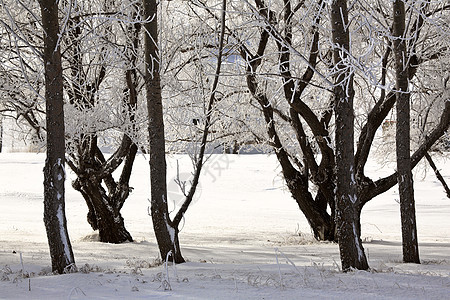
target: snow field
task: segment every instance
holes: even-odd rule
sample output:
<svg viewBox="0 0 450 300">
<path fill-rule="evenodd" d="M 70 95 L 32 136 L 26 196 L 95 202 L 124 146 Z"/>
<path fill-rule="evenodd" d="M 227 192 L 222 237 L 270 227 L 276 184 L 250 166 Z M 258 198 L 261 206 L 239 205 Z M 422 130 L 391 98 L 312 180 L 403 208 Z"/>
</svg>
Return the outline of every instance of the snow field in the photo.
<svg viewBox="0 0 450 300">
<path fill-rule="evenodd" d="M 337 244 L 315 242 L 311 237 L 309 226 L 284 186 L 275 157 L 264 155 L 213 155 L 207 163 L 201 181 L 201 193 L 187 213 L 180 236 L 182 253 L 189 263 L 175 266 L 161 266 L 150 218 L 147 213 L 149 193 L 148 160 L 141 154 L 137 159 L 130 184 L 135 188 L 122 209 L 125 224 L 136 242 L 119 245 L 99 243 L 86 220 L 87 208 L 80 194 L 72 189 L 70 181 L 66 181 L 66 212 L 69 232 L 79 273 L 56 276 L 50 274 L 50 260 L 43 221 L 43 154 L 1 153 L 0 159 L 0 299 L 166 299 L 298 299 L 303 298 L 356 299 L 447 299 L 450 292 L 450 202 L 431 170 L 415 174 L 415 189 L 421 265 L 401 263 L 401 239 L 398 197 L 395 187 L 366 205 L 362 214 L 362 236 L 372 272 L 357 271 L 341 274 Z M 182 172 L 190 173 L 190 161 L 185 155 L 168 157 L 168 179 L 174 178 L 177 159 Z M 374 161 L 368 167 L 368 172 L 374 179 L 389 173 Z M 450 180 L 449 161 L 435 159 L 446 180 Z M 68 176 L 73 179 L 74 174 L 68 171 Z"/>
</svg>

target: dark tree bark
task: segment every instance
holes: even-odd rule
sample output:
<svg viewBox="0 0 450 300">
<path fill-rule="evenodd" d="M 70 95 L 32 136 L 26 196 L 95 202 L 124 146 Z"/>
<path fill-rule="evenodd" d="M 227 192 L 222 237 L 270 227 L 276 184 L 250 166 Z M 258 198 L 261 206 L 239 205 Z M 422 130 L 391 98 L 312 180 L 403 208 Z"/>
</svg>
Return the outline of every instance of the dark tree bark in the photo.
<svg viewBox="0 0 450 300">
<path fill-rule="evenodd" d="M 450 101 L 447 100 L 438 125 L 428 134 L 426 138 L 416 151 L 415 151 L 411 157 L 411 167 L 414 168 L 438 139 L 443 136 L 450 126 Z M 360 210 L 368 202 L 375 197 L 385 192 L 397 184 L 398 172 L 394 172 L 394 173 L 386 177 L 380 179 L 374 182 L 367 178 L 365 178 L 361 185 L 360 194 Z"/>
<path fill-rule="evenodd" d="M 64 188 L 65 174 L 65 135 L 63 101 L 63 89 L 62 70 L 60 48 L 58 42 L 60 36 L 58 18 L 58 6 L 56 1 L 50 0 L 41 0 L 40 3 L 44 36 L 44 54 L 43 58 L 45 69 L 45 88 L 46 110 L 47 144 L 47 156 L 44 169 L 44 221 L 46 228 L 52 263 L 52 270 L 60 274 L 76 270 L 75 262 L 67 229 L 67 224 L 65 214 L 65 192 Z"/>
<path fill-rule="evenodd" d="M 85 169 L 86 173 L 78 172 L 78 177 L 72 184 L 74 188 L 82 194 L 89 208 L 88 217 L 88 221 L 93 229 L 99 231 L 99 237 L 101 242 L 114 243 L 120 243 L 128 241 L 132 242 L 133 240 L 130 234 L 125 227 L 123 218 L 119 212 L 122 207 L 129 194 L 129 187 L 128 185 L 129 177 L 123 185 L 115 184 L 115 188 L 112 193 L 108 193 L 102 186 L 102 177 L 93 175 L 89 177 L 88 173 L 95 169 Z M 134 144 L 134 149 L 137 148 Z M 137 152 L 134 150 L 134 155 Z"/>
<path fill-rule="evenodd" d="M 446 192 L 447 197 L 450 198 L 450 189 L 445 181 L 445 180 L 439 171 L 432 158 L 427 152 L 425 155 L 425 157 L 433 170 L 438 180 L 440 181 Z"/>
<path fill-rule="evenodd" d="M 416 222 L 415 206 L 410 150 L 410 95 L 408 87 L 409 56 L 406 48 L 405 33 L 405 6 L 403 1 L 399 0 L 395 0 L 393 4 L 393 23 L 394 49 L 396 76 L 396 103 L 397 116 L 396 137 L 397 173 L 399 189 L 402 230 L 403 258 L 404 262 L 420 263 L 418 245 Z"/>
<path fill-rule="evenodd" d="M 149 151 L 150 157 L 149 161 L 150 169 L 151 197 L 151 215 L 154 229 L 162 260 L 167 259 L 172 260 L 176 263 L 183 263 L 185 261 L 181 254 L 178 237 L 178 228 L 171 221 L 168 210 L 167 199 L 166 164 L 162 97 L 161 92 L 159 54 L 158 50 L 157 11 L 157 0 L 143 0 L 144 9 L 145 29 L 145 60 L 146 64 L 145 77 L 145 81 L 148 113 Z"/>
<path fill-rule="evenodd" d="M 364 168 L 376 131 L 380 126 L 396 102 L 396 92 L 391 90 L 387 95 L 383 89 L 379 99 L 369 114 L 367 121 L 362 130 L 358 145 L 358 150 L 356 154 L 357 176 L 358 185 L 359 189 L 360 209 L 368 202 L 375 197 L 385 192 L 397 184 L 398 174 L 397 171 L 386 177 L 373 181 L 364 175 Z M 425 139 L 411 157 L 411 168 L 414 168 L 438 139 L 445 134 L 450 125 L 450 102 L 446 101 L 445 106 L 440 118 L 439 122 L 433 130 L 427 135 Z M 442 10 L 440 9 L 426 12 L 418 14 L 417 18 L 410 30 L 409 35 L 414 39 L 409 39 L 412 44 L 410 53 L 418 53 L 415 49 L 417 45 L 412 41 L 417 41 L 420 35 L 422 27 L 424 23 L 424 16 L 430 16 Z M 427 61 L 419 57 L 415 57 L 416 54 L 412 58 L 407 60 L 408 66 L 407 78 L 411 81 L 420 70 L 420 66 L 422 62 Z M 389 56 L 392 52 L 392 43 L 390 43 L 382 60 L 382 73 L 381 84 L 386 85 L 387 64 L 389 60 Z M 433 56 L 433 60 L 440 56 Z M 449 9 L 443 7 L 442 9 Z"/>
<path fill-rule="evenodd" d="M 335 140 L 336 170 L 336 222 L 339 246 L 343 271 L 347 271 L 353 268 L 364 270 L 368 270 L 368 265 L 360 237 L 360 226 L 358 206 L 358 199 L 357 188 L 355 178 L 354 155 L 354 122 L 353 99 L 354 95 L 353 84 L 353 76 L 344 64 L 343 59 L 347 57 L 347 53 L 349 50 L 349 34 L 345 27 L 348 22 L 348 17 L 347 2 L 344 0 L 337 0 L 332 2 L 331 7 L 331 16 L 332 38 L 335 45 L 333 52 L 334 62 L 337 69 L 334 92 L 335 101 L 334 105 L 336 132 Z"/>
<path fill-rule="evenodd" d="M 109 160 L 106 160 L 97 145 L 95 137 L 91 136 L 87 137 L 91 142 L 92 151 L 81 151 L 77 161 L 73 162 L 74 158 L 67 161 L 72 170 L 77 174 L 77 178 L 72 184 L 75 190 L 79 191 L 85 200 L 89 210 L 87 219 L 93 230 L 99 230 L 99 237 L 101 242 L 113 243 L 132 242 L 133 240 L 129 232 L 126 230 L 123 218 L 120 211 L 130 192 L 129 182 L 131 175 L 131 170 L 137 151 L 137 146 L 130 140 L 128 136 L 124 135 L 121 147 L 113 154 Z M 124 164 L 120 178 L 116 183 L 111 173 L 123 162 Z"/>
<path fill-rule="evenodd" d="M 334 188 L 334 173 L 332 169 L 334 162 L 334 153 L 330 147 L 331 141 L 327 127 L 329 122 L 320 120 L 305 104 L 300 97 L 312 79 L 317 62 L 319 42 L 319 32 L 317 28 L 322 18 L 316 17 L 312 28 L 312 38 L 308 61 L 308 67 L 303 74 L 300 80 L 294 81 L 291 72 L 289 47 L 292 47 L 292 23 L 294 12 L 290 0 L 284 0 L 284 13 L 283 17 L 285 24 L 283 39 L 276 42 L 280 52 L 279 61 L 279 71 L 282 77 L 285 100 L 291 105 L 290 114 L 292 127 L 296 133 L 299 146 L 304 156 L 304 165 L 301 169 L 303 180 L 294 179 L 299 175 L 292 178 L 287 177 L 288 187 L 290 182 L 296 182 L 295 187 L 290 188 L 291 193 L 310 224 L 317 239 L 322 240 L 335 241 L 334 204 L 333 192 Z M 316 137 L 321 137 L 316 140 L 323 155 L 319 166 L 316 161 L 312 150 L 308 144 L 300 116 L 309 124 Z M 313 182 L 319 186 L 319 190 L 314 199 L 308 191 L 308 183 L 310 174 Z M 327 212 L 328 204 L 331 209 L 331 217 Z M 323 1 L 318 1 L 318 7 L 323 6 Z"/>
</svg>

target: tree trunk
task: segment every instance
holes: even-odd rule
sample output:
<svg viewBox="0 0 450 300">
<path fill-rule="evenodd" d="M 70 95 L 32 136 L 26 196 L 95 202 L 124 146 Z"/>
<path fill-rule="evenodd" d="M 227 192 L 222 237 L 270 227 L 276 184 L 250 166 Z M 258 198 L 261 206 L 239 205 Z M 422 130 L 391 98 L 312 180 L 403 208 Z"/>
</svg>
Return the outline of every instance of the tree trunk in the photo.
<svg viewBox="0 0 450 300">
<path fill-rule="evenodd" d="M 88 178 L 84 177 L 75 179 L 73 187 L 82 194 L 89 208 L 88 221 L 94 230 L 99 230 L 99 237 L 101 242 L 112 243 L 122 243 L 127 241 L 132 242 L 133 240 L 129 232 L 126 230 L 123 218 L 120 213 L 120 208 L 113 204 L 126 200 L 128 187 L 120 193 L 124 195 L 124 199 L 115 199 L 107 194 L 106 192 L 99 182 L 94 178 Z"/>
<path fill-rule="evenodd" d="M 393 4 L 393 21 L 394 48 L 396 77 L 396 107 L 397 111 L 396 144 L 397 166 L 401 216 L 403 248 L 403 261 L 406 262 L 420 263 L 418 247 L 413 181 L 411 169 L 410 144 L 410 94 L 408 91 L 408 67 L 409 61 L 406 49 L 406 42 L 404 37 L 405 31 L 405 9 L 404 2 L 400 0 L 396 0 Z"/>
<path fill-rule="evenodd" d="M 182 263 L 185 261 L 181 254 L 178 237 L 178 229 L 172 223 L 169 216 L 167 201 L 165 146 L 163 112 L 160 78 L 160 69 L 158 47 L 157 14 L 157 5 L 156 0 L 144 0 L 145 32 L 145 60 L 146 64 L 145 79 L 148 114 L 149 149 L 150 159 L 149 158 L 150 171 L 151 193 L 151 213 L 154 230 L 163 261 L 167 258 L 177 263 Z"/>
<path fill-rule="evenodd" d="M 312 37 L 308 60 L 309 66 L 304 72 L 300 80 L 294 79 L 291 72 L 290 51 L 292 44 L 293 32 L 292 34 L 294 12 L 291 1 L 284 0 L 283 19 L 286 24 L 284 30 L 284 42 L 277 41 L 277 45 L 280 53 L 279 58 L 279 69 L 283 82 L 284 97 L 291 106 L 290 110 L 291 124 L 296 133 L 299 145 L 304 157 L 304 166 L 300 167 L 301 175 L 290 176 L 284 171 L 292 195 L 307 219 L 314 233 L 315 239 L 322 240 L 335 241 L 334 206 L 334 174 L 333 170 L 334 154 L 328 144 L 330 140 L 326 121 L 321 122 L 311 110 L 306 109 L 301 97 L 314 75 L 313 69 L 316 67 L 319 50 L 319 32 L 317 28 L 320 23 L 321 17 L 315 18 L 312 28 Z M 312 130 L 322 154 L 320 166 L 318 166 L 300 120 L 300 115 Z M 308 189 L 308 182 L 310 178 L 318 185 L 318 191 L 314 200 Z M 332 216 L 327 213 L 328 204 L 331 208 Z M 322 7 L 322 1 L 318 1 L 318 6 Z M 292 186 L 292 182 L 296 182 L 296 186 Z M 287 164 L 280 161 L 281 165 Z"/>
<path fill-rule="evenodd" d="M 52 263 L 52 270 L 60 274 L 76 270 L 75 262 L 67 229 L 67 224 L 65 214 L 65 192 L 64 188 L 65 174 L 65 135 L 63 101 L 63 89 L 62 70 L 60 50 L 58 42 L 59 37 L 58 8 L 57 2 L 50 0 L 41 0 L 40 3 L 44 36 L 44 48 L 45 86 L 46 112 L 47 144 L 47 156 L 44 169 L 44 221 L 46 228 Z"/>
<path fill-rule="evenodd" d="M 335 102 L 334 108 L 335 112 L 336 135 L 335 139 L 336 173 L 336 192 L 335 196 L 336 206 L 336 222 L 342 267 L 345 272 L 353 268 L 364 270 L 368 270 L 368 265 L 360 237 L 359 215 L 358 206 L 357 189 L 355 180 L 354 157 L 354 122 L 353 99 L 354 95 L 353 86 L 353 76 L 348 70 L 343 59 L 346 57 L 349 50 L 349 32 L 344 28 L 348 23 L 348 17 L 347 4 L 345 0 L 337 0 L 332 2 L 331 7 L 331 16 L 332 36 L 335 47 L 333 55 L 337 73 L 335 77 L 335 86 L 334 90 Z"/>
<path fill-rule="evenodd" d="M 317 206 L 317 202 L 313 200 L 312 196 L 309 191 L 306 183 L 308 179 L 294 178 L 290 178 L 285 175 L 285 179 L 292 196 L 307 220 L 313 232 L 315 238 L 320 241 L 335 241 L 335 225 L 334 220 L 326 211 L 326 207 L 323 209 Z M 299 172 L 297 176 L 300 176 Z"/>
<path fill-rule="evenodd" d="M 87 150 L 80 151 L 76 166 L 74 162 L 68 159 L 68 163 L 77 175 L 77 179 L 72 182 L 73 188 L 81 193 L 88 207 L 87 221 L 91 226 L 93 230 L 99 230 L 99 237 L 101 242 L 112 243 L 132 242 L 133 240 L 130 234 L 126 229 L 120 211 L 130 193 L 129 180 L 131 176 L 131 171 L 137 150 L 137 146 L 125 135 L 119 150 L 109 158 L 115 162 L 107 162 L 98 148 L 95 141 L 91 141 L 89 146 L 84 145 L 79 149 L 87 149 L 90 147 L 96 149 L 92 151 Z M 124 152 L 126 155 L 124 165 L 122 169 L 120 178 L 117 183 L 111 174 L 121 164 L 123 154 L 117 152 Z M 109 169 L 110 163 L 115 165 Z M 92 136 L 87 139 L 94 139 Z"/>
<path fill-rule="evenodd" d="M 99 237 L 101 242 L 112 243 L 132 242 L 133 240 L 129 232 L 126 230 L 123 218 L 120 212 L 122 207 L 129 195 L 130 190 L 129 183 L 132 167 L 137 151 L 137 146 L 131 142 L 128 136 L 124 135 L 121 145 L 117 151 L 106 161 L 96 143 L 95 137 L 89 137 L 90 142 L 84 144 L 81 148 L 86 150 L 81 152 L 77 166 L 71 161 L 67 161 L 77 175 L 77 179 L 72 184 L 75 190 L 79 191 L 85 200 L 89 210 L 88 212 L 87 219 L 93 230 L 99 230 Z M 120 178 L 117 183 L 111 174 L 122 163 L 124 154 L 126 155 L 124 165 L 122 169 Z M 103 187 L 106 186 L 107 190 Z"/>
</svg>

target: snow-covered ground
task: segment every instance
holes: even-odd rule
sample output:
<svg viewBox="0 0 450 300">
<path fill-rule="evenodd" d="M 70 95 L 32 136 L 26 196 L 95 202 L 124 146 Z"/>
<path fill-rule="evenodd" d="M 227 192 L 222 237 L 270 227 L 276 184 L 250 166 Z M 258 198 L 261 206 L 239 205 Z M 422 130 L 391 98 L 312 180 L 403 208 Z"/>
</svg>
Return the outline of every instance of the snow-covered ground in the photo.
<svg viewBox="0 0 450 300">
<path fill-rule="evenodd" d="M 275 157 L 263 155 L 215 155 L 210 158 L 201 181 L 201 189 L 192 207 L 188 210 L 180 236 L 182 253 L 189 262 L 175 267 L 158 265 L 158 252 L 150 218 L 147 213 L 149 193 L 148 160 L 142 155 L 137 158 L 131 184 L 135 188 L 122 210 L 126 225 L 136 242 L 119 245 L 98 243 L 86 220 L 87 208 L 80 194 L 72 189 L 70 181 L 66 182 L 66 210 L 70 236 L 79 273 L 55 276 L 50 274 L 50 260 L 43 221 L 43 154 L 0 153 L 0 299 L 157 299 L 161 298 L 196 299 L 287 299 L 316 298 L 341 299 L 450 299 L 450 202 L 431 170 L 415 173 L 415 189 L 421 265 L 402 263 L 399 209 L 396 187 L 370 202 L 362 212 L 362 237 L 371 268 L 370 272 L 357 271 L 344 274 L 340 272 L 339 252 L 336 244 L 315 242 L 311 237 L 309 226 L 283 185 Z M 169 179 L 174 177 L 178 159 L 181 177 L 188 177 L 191 165 L 187 156 L 171 156 L 168 162 Z M 367 172 L 375 178 L 389 173 L 390 169 L 372 161 Z M 450 181 L 450 162 L 441 159 L 436 161 L 446 180 Z M 176 203 L 180 196 L 174 184 L 169 183 L 170 198 Z"/>
</svg>

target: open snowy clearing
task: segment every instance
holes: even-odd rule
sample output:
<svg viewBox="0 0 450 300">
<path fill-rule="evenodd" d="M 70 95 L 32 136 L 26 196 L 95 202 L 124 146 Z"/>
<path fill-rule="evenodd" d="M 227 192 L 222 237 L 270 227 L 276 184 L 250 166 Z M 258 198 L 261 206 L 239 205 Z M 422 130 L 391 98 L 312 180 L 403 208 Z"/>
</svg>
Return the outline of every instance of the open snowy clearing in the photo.
<svg viewBox="0 0 450 300">
<path fill-rule="evenodd" d="M 56 276 L 50 274 L 50 260 L 43 221 L 43 168 L 45 156 L 41 154 L 0 154 L 0 299 L 7 299 L 158 299 L 162 298 L 195 299 L 287 299 L 314 298 L 343 299 L 448 299 L 450 294 L 450 202 L 431 170 L 415 173 L 415 189 L 421 265 L 402 264 L 399 208 L 396 187 L 367 204 L 362 213 L 362 236 L 372 272 L 357 271 L 344 274 L 340 273 L 340 262 L 337 244 L 315 242 L 311 237 L 309 226 L 289 194 L 284 188 L 275 157 L 264 155 L 213 155 L 207 163 L 201 181 L 201 188 L 194 203 L 187 212 L 180 238 L 183 256 L 190 262 L 175 266 L 158 264 L 158 252 L 150 218 L 147 213 L 149 193 L 148 160 L 142 155 L 137 158 L 130 185 L 135 188 L 122 210 L 125 223 L 135 242 L 118 245 L 99 243 L 86 220 L 87 208 L 80 194 L 72 189 L 69 179 L 66 183 L 66 210 L 69 232 L 79 273 Z M 191 165 L 187 156 L 171 156 L 168 162 L 168 179 L 174 179 L 178 159 L 181 175 L 188 177 Z M 367 173 L 375 179 L 393 171 L 372 161 Z M 450 182 L 450 161 L 435 159 L 445 178 Z M 174 184 L 169 183 L 170 198 L 175 202 L 181 198 Z M 68 171 L 70 179 L 75 175 Z"/>
</svg>

